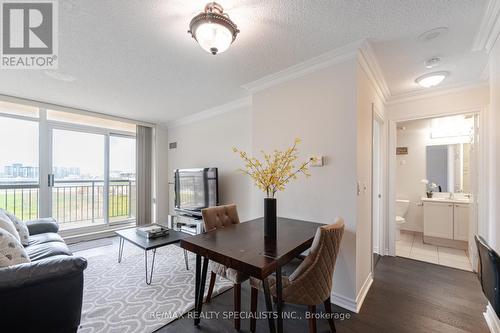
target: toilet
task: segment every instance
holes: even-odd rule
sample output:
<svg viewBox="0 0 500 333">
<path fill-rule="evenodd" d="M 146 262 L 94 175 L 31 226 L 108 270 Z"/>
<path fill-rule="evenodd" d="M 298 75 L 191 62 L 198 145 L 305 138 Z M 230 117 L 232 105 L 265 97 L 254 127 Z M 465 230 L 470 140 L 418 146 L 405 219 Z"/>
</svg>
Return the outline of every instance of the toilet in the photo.
<svg viewBox="0 0 500 333">
<path fill-rule="evenodd" d="M 396 233 L 396 240 L 399 240 L 401 235 L 401 229 L 405 222 L 406 224 L 406 220 L 405 218 L 407 214 L 409 208 L 410 202 L 409 200 L 399 199 L 397 199 L 396 202 Z"/>
</svg>

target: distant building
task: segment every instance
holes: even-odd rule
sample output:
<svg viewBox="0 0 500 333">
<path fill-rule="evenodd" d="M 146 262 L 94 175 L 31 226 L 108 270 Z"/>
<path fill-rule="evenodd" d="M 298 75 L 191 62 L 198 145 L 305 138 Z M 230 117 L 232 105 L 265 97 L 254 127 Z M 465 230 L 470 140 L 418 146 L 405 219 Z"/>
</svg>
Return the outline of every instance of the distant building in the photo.
<svg viewBox="0 0 500 333">
<path fill-rule="evenodd" d="M 12 165 L 6 166 L 4 168 L 4 177 L 9 178 L 38 178 L 39 176 L 39 168 L 37 167 L 29 166 L 25 166 L 21 163 L 13 163 Z"/>
<path fill-rule="evenodd" d="M 3 177 L 8 178 L 22 178 L 33 179 L 39 177 L 39 168 L 31 166 L 25 166 L 21 163 L 14 163 L 4 167 L 4 172 Z M 80 168 L 76 167 L 59 167 L 55 166 L 54 169 L 54 173 L 55 177 L 59 179 L 72 178 L 76 178 L 80 177 Z"/>
</svg>

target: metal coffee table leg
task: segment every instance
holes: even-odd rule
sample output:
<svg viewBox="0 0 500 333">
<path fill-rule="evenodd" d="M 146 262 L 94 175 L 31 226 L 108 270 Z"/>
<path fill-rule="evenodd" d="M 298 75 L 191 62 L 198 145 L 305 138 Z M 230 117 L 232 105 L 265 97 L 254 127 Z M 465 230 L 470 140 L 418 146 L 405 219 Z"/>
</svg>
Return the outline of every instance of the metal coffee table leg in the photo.
<svg viewBox="0 0 500 333">
<path fill-rule="evenodd" d="M 188 250 L 184 249 L 184 255 L 186 270 L 189 270 L 188 260 L 188 256 L 187 251 Z"/>
<path fill-rule="evenodd" d="M 145 253 L 145 262 L 146 284 L 149 285 L 151 284 L 152 280 L 153 273 L 154 267 L 154 262 L 156 253 L 156 249 L 153 249 L 152 251 L 153 253 L 152 262 L 149 277 L 149 282 L 148 279 L 148 257 L 147 250 L 143 253 Z"/>
<path fill-rule="evenodd" d="M 118 259 L 118 263 L 121 263 L 123 253 L 124 239 L 121 237 L 119 237 L 119 246 Z"/>
</svg>

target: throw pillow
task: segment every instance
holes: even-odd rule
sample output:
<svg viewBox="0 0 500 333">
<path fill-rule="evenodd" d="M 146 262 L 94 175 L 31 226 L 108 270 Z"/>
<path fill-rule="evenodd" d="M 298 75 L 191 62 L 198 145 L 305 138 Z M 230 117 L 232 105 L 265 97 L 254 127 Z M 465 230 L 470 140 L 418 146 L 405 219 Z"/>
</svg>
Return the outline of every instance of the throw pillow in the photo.
<svg viewBox="0 0 500 333">
<path fill-rule="evenodd" d="M 29 263 L 30 261 L 25 249 L 19 241 L 10 233 L 0 228 L 0 268 L 6 267 L 23 263 Z"/>
<path fill-rule="evenodd" d="M 19 233 L 17 231 L 13 223 L 3 210 L 0 210 L 0 228 L 3 229 L 11 234 L 19 241 L 20 241 Z"/>
<path fill-rule="evenodd" d="M 25 222 L 20 220 L 14 215 L 7 211 L 4 211 L 5 215 L 7 215 L 13 223 L 19 235 L 21 244 L 24 246 L 28 246 L 29 244 L 29 232 L 28 227 L 27 227 Z"/>
</svg>

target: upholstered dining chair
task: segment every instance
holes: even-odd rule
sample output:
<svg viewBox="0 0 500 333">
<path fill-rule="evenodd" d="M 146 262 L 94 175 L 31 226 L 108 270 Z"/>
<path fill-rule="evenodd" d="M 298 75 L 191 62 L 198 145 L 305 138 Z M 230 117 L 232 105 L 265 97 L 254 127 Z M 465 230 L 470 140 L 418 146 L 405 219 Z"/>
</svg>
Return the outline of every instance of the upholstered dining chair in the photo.
<svg viewBox="0 0 500 333">
<path fill-rule="evenodd" d="M 336 331 L 331 307 L 330 296 L 332 289 L 332 281 L 335 263 L 339 252 L 340 245 L 344 230 L 344 220 L 338 217 L 335 223 L 318 228 L 308 255 L 297 268 L 289 277 L 282 276 L 282 294 L 283 302 L 303 305 L 307 305 L 310 313 L 316 313 L 316 305 L 323 303 L 326 311 L 330 317 L 328 319 L 329 325 L 332 332 Z M 251 287 L 251 312 L 255 315 L 251 316 L 250 331 L 255 333 L 256 325 L 256 319 L 258 292 L 262 285 L 262 281 L 253 277 L 250 279 Z M 267 277 L 270 291 L 274 298 L 276 298 L 276 280 L 274 276 Z M 309 333 L 316 333 L 316 321 L 315 316 L 310 316 L 309 321 Z"/>
<path fill-rule="evenodd" d="M 215 262 L 211 261 L 210 262 L 211 273 L 209 287 L 207 295 L 206 302 L 210 302 L 215 283 L 216 277 L 218 275 L 231 281 L 234 285 L 234 312 L 241 312 L 241 283 L 248 279 L 247 275 L 243 274 L 238 271 Z M 235 204 L 225 205 L 203 209 L 202 214 L 206 232 L 224 228 L 231 225 L 240 223 L 238 215 L 237 208 Z M 239 316 L 235 316 L 234 323 L 235 329 L 240 330 L 240 320 Z"/>
</svg>

